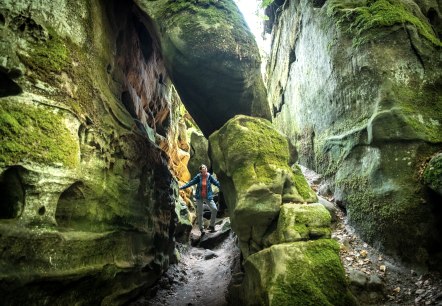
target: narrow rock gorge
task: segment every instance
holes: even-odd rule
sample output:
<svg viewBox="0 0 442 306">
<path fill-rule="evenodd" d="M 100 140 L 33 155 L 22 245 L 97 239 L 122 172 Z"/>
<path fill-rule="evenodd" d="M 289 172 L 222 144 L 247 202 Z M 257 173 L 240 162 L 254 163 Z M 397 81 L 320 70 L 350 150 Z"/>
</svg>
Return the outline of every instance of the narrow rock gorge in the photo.
<svg viewBox="0 0 442 306">
<path fill-rule="evenodd" d="M 301 1 L 275 1 L 266 9 L 270 17 L 266 29 L 272 32 L 272 52 L 267 71 L 269 96 L 274 124 L 296 144 L 301 163 L 325 175 L 329 181 L 322 193 L 332 193 L 336 201 L 346 209 L 349 220 L 364 239 L 389 253 L 417 266 L 424 267 L 431 265 L 440 266 L 442 227 L 441 193 L 436 186 L 442 182 L 436 156 L 442 149 L 441 40 L 441 3 L 437 1 L 406 1 L 386 0 L 349 2 L 336 0 L 324 1 Z M 424 180 L 423 173 L 428 164 L 431 168 Z M 433 157 L 435 162 L 427 164 Z"/>
<path fill-rule="evenodd" d="M 231 305 L 355 305 L 359 303 L 350 291 L 339 253 L 342 246 L 331 236 L 331 214 L 305 180 L 299 164 L 319 172 L 326 178 L 318 193 L 334 199 L 347 214 L 349 222 L 367 242 L 417 271 L 442 271 L 442 126 L 441 18 L 442 4 L 436 0 L 314 0 L 261 1 L 268 17 L 264 30 L 271 35 L 272 45 L 264 79 L 261 72 L 261 57 L 253 35 L 233 0 L 58 0 L 54 1 L 4 0 L 0 2 L 0 290 L 3 305 L 124 305 L 151 291 L 171 265 L 181 260 L 177 245 L 187 245 L 196 217 L 191 191 L 178 191 L 178 187 L 192 178 L 201 163 L 209 165 L 219 179 L 242 260 L 226 294 Z"/>
</svg>

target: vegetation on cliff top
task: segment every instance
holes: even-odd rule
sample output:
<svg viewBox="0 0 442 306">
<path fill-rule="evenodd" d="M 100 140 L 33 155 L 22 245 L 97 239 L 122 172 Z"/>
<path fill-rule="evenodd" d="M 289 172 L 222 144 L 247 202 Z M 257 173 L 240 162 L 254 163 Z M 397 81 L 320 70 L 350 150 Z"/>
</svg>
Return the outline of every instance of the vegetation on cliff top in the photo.
<svg viewBox="0 0 442 306">
<path fill-rule="evenodd" d="M 415 26 L 419 34 L 436 46 L 441 47 L 442 43 L 436 36 L 429 23 L 423 16 L 419 17 L 419 7 L 414 7 L 399 0 L 373 0 L 353 2 L 348 2 L 340 0 L 333 0 L 329 3 L 327 12 L 329 16 L 338 15 L 338 25 L 350 23 L 349 32 L 355 34 L 354 41 L 356 45 L 366 42 L 376 37 L 379 33 L 370 33 L 372 29 L 378 29 L 384 27 L 390 27 L 396 25 L 410 24 Z"/>
</svg>

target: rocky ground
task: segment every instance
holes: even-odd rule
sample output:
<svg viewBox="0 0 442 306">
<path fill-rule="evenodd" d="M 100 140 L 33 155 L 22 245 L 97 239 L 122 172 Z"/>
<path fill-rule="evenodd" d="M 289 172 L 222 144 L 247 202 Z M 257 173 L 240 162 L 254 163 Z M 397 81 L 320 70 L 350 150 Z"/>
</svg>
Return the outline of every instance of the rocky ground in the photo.
<svg viewBox="0 0 442 306">
<path fill-rule="evenodd" d="M 436 272 L 415 271 L 403 265 L 396 260 L 387 256 L 363 241 L 347 222 L 344 212 L 335 205 L 333 197 L 323 196 L 335 213 L 336 220 L 333 224 L 333 230 L 332 237 L 339 242 L 341 247 L 340 256 L 350 283 L 352 291 L 358 299 L 361 305 L 442 305 L 442 276 Z M 313 189 L 325 194 L 321 176 L 303 167 L 303 172 Z"/>
<path fill-rule="evenodd" d="M 207 232 L 202 238 L 196 225 L 193 229 L 190 236 L 190 245 L 178 245 L 181 255 L 180 263 L 171 266 L 155 287 L 143 297 L 129 305 L 136 306 L 146 305 L 151 306 L 201 306 L 205 305 L 216 306 L 222 306 L 229 305 L 226 298 L 227 288 L 231 279 L 232 270 L 239 260 L 239 250 L 236 245 L 235 240 L 235 236 L 231 233 L 228 218 L 220 219 L 216 228 L 217 232 L 213 233 Z"/>
<path fill-rule="evenodd" d="M 340 255 L 352 291 L 362 305 L 384 305 L 388 306 L 399 305 L 442 305 L 442 276 L 435 272 L 415 271 L 405 266 L 364 242 L 347 222 L 344 212 L 335 205 L 333 198 L 323 195 L 320 200 L 332 213 L 334 221 L 332 237 L 338 241 L 341 247 Z M 221 306 L 229 305 L 226 297 L 227 289 L 232 277 L 232 271 L 237 270 L 239 262 L 239 251 L 235 242 L 235 235 L 231 233 L 228 218 L 218 220 L 216 233 L 207 232 L 202 238 L 196 226 L 192 229 L 189 245 L 177 245 L 181 255 L 180 263 L 171 266 L 155 287 L 138 300 L 130 305 L 135 306 L 147 305 L 152 306 L 198 306 L 202 305 Z M 308 169 L 303 168 L 303 172 L 313 189 L 321 193 L 322 184 L 321 176 Z"/>
</svg>

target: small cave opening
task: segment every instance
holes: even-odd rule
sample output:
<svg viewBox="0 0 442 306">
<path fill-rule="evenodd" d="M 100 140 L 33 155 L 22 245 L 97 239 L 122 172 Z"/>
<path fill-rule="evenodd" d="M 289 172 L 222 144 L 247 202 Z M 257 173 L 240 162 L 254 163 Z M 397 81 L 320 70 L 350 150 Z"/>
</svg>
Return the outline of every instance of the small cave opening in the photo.
<svg viewBox="0 0 442 306">
<path fill-rule="evenodd" d="M 135 107 L 135 104 L 128 90 L 121 93 L 121 100 L 126 109 L 132 117 L 137 119 L 138 118 Z"/>
<path fill-rule="evenodd" d="M 156 128 L 156 132 L 162 136 L 165 137 L 167 137 L 167 133 L 170 127 L 171 123 L 171 119 L 169 113 L 167 113 L 167 115 L 162 121 L 157 124 Z"/>
<path fill-rule="evenodd" d="M 153 48 L 153 40 L 149 32 L 144 24 L 136 19 L 134 21 L 135 25 L 135 29 L 137 33 L 140 43 L 140 48 L 146 63 L 148 62 L 154 51 Z"/>
<path fill-rule="evenodd" d="M 5 20 L 5 16 L 4 15 L 0 13 L 0 25 L 3 26 L 4 26 L 6 21 Z"/>
<path fill-rule="evenodd" d="M 326 0 L 313 0 L 313 7 L 316 8 L 320 8 L 325 4 Z"/>
<path fill-rule="evenodd" d="M 85 185 L 81 182 L 75 182 L 62 193 L 58 201 L 55 216 L 56 221 L 59 227 L 63 228 L 72 229 L 80 229 L 81 227 L 82 220 L 86 214 L 86 200 L 84 195 L 84 191 Z"/>
<path fill-rule="evenodd" d="M 21 178 L 21 173 L 25 169 L 19 166 L 15 166 L 6 170 L 0 177 L 0 219 L 14 219 L 19 217 L 23 211 L 25 202 L 25 192 Z"/>
<path fill-rule="evenodd" d="M 40 215 L 44 215 L 46 213 L 46 209 L 45 206 L 41 206 L 38 211 L 39 216 Z"/>
<path fill-rule="evenodd" d="M 0 97 L 5 97 L 9 96 L 18 95 L 22 93 L 22 88 L 16 83 L 4 72 L 0 71 Z"/>
<path fill-rule="evenodd" d="M 427 13 L 427 17 L 435 32 L 439 39 L 441 38 L 442 34 L 442 22 L 441 18 L 438 13 L 434 8 L 430 8 Z"/>
</svg>

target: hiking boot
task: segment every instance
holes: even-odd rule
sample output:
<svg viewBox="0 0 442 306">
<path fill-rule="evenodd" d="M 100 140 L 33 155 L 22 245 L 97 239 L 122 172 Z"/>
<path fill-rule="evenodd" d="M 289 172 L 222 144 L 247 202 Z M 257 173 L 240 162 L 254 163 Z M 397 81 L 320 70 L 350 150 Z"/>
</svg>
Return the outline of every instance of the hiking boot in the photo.
<svg viewBox="0 0 442 306">
<path fill-rule="evenodd" d="M 216 231 L 214 226 L 209 226 L 208 228 L 211 233 L 212 231 L 212 233 Z"/>
</svg>

